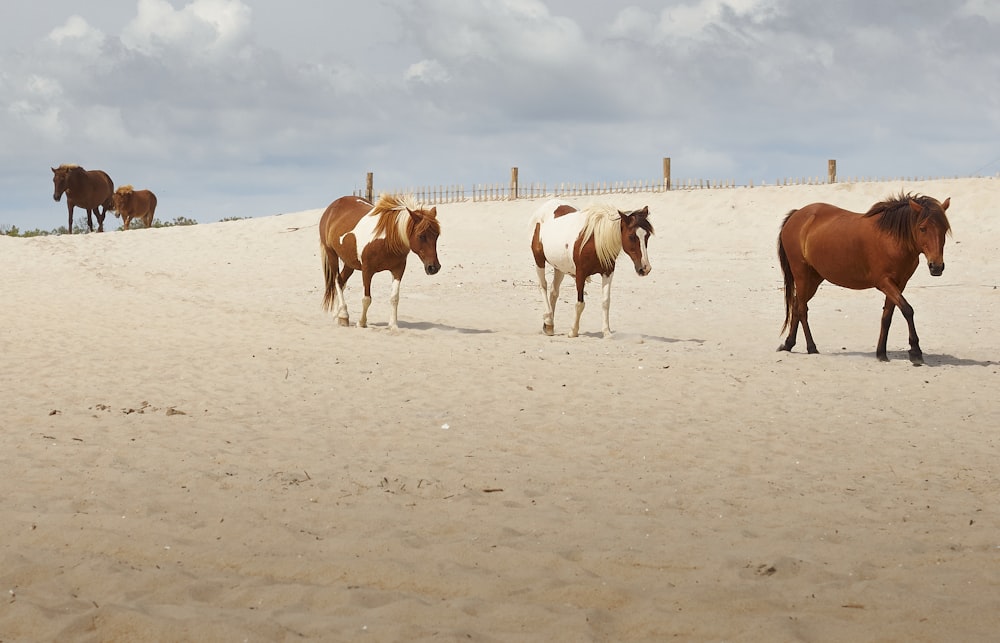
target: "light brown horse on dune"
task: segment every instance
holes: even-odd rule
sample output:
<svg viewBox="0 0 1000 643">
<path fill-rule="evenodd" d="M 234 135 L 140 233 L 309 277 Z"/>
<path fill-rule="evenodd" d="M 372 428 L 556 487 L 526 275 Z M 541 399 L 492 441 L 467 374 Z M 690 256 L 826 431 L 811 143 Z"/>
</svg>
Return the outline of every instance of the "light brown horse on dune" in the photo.
<svg viewBox="0 0 1000 643">
<path fill-rule="evenodd" d="M 118 188 L 113 195 L 113 209 L 116 217 L 121 217 L 123 221 L 123 229 L 129 230 L 132 219 L 137 219 L 141 221 L 144 228 L 151 228 L 157 204 L 157 199 L 154 193 L 148 190 L 135 190 L 132 185 L 126 185 Z"/>
<path fill-rule="evenodd" d="M 815 203 L 790 212 L 783 221 L 778 240 L 778 254 L 784 278 L 785 320 L 782 330 L 789 328 L 789 334 L 778 351 L 790 351 L 795 344 L 798 327 L 802 324 L 808 354 L 818 352 L 812 336 L 808 318 L 808 303 L 824 280 L 851 289 L 877 288 L 885 295 L 876 358 L 887 362 L 887 337 L 894 309 L 898 307 L 908 324 L 910 361 L 917 366 L 923 363 L 923 356 L 914 324 L 914 310 L 901 293 L 918 266 L 921 252 L 926 257 L 931 276 L 940 276 L 944 269 L 943 253 L 946 235 L 952 229 L 945 213 L 950 204 L 950 198 L 942 202 L 927 196 L 901 194 L 897 197 L 877 203 L 864 214 L 851 212 L 826 203 Z"/>
<path fill-rule="evenodd" d="M 107 210 L 112 209 L 112 196 L 115 190 L 113 182 L 106 172 L 99 170 L 87 170 L 75 164 L 64 164 L 52 169 L 54 188 L 53 198 L 57 202 L 61 200 L 62 194 L 66 193 L 68 212 L 68 230 L 72 235 L 73 227 L 73 211 L 76 206 L 86 210 L 88 227 L 91 232 L 94 230 L 92 216 L 96 214 L 98 221 L 98 232 L 103 232 L 103 225 Z"/>
<path fill-rule="evenodd" d="M 346 283 L 355 270 L 361 270 L 364 290 L 359 327 L 366 327 L 368 310 L 371 303 L 371 281 L 374 274 L 388 269 L 392 276 L 389 328 L 398 328 L 398 305 L 400 284 L 410 251 L 420 258 L 428 275 L 435 275 L 441 268 L 437 255 L 437 243 L 441 230 L 436 208 L 421 209 L 407 196 L 381 195 L 376 204 L 355 196 L 345 196 L 334 201 L 323 214 L 319 226 L 321 254 L 325 285 L 323 308 L 334 312 L 341 326 L 349 326 L 349 316 L 343 290 Z"/>
</svg>

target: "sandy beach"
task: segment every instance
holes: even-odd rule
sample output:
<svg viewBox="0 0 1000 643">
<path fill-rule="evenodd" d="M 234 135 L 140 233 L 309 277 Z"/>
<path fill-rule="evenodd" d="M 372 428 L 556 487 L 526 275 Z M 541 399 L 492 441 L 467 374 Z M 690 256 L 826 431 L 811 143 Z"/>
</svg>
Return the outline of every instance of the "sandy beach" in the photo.
<svg viewBox="0 0 1000 643">
<path fill-rule="evenodd" d="M 441 273 L 425 276 L 414 256 L 401 287 L 398 331 L 387 329 L 389 276 L 376 276 L 368 329 L 342 328 L 323 309 L 317 224 L 326 202 L 304 212 L 193 226 L 26 239 L 1 237 L 0 462 L 6 485 L 0 500 L 0 641 L 992 641 L 1000 631 L 1000 228 L 995 212 L 1000 179 L 972 179 L 745 188 L 573 198 L 576 205 L 607 201 L 623 209 L 649 206 L 656 233 L 649 246 L 653 273 L 640 279 L 623 257 L 612 288 L 612 338 L 601 338 L 599 279 L 590 285 L 579 338 L 568 338 L 574 288 L 565 281 L 551 338 L 544 335 L 527 221 L 541 200 L 439 205 Z M 874 357 L 883 296 L 824 285 L 809 306 L 819 354 L 777 352 L 784 312 L 775 241 L 787 211 L 820 200 L 858 211 L 901 190 L 951 199 L 945 273 L 932 278 L 922 263 L 905 292 L 915 310 L 926 366 L 908 362 L 905 321 L 896 314 L 886 364 Z M 361 279 L 355 274 L 346 292 L 353 319 L 361 310 Z M 66 217 L 63 207 L 52 206 L 53 226 Z"/>
</svg>

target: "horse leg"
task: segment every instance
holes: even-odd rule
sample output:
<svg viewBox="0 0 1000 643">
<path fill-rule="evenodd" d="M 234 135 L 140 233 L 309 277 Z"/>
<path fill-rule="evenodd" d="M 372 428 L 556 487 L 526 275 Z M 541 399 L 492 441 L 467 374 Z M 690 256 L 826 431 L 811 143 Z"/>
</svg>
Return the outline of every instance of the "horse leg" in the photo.
<svg viewBox="0 0 1000 643">
<path fill-rule="evenodd" d="M 87 214 L 87 220 L 88 228 L 90 232 L 94 232 L 93 221 L 92 216 L 93 218 L 93 210 L 89 208 L 86 210 Z"/>
<path fill-rule="evenodd" d="M 610 337 L 612 333 L 610 326 L 610 313 L 611 285 L 613 276 L 613 272 L 606 275 L 602 275 L 602 300 L 603 322 L 602 334 L 604 338 Z"/>
<path fill-rule="evenodd" d="M 542 298 L 545 309 L 543 313 L 543 331 L 545 335 L 551 336 L 554 334 L 553 313 L 553 305 L 549 297 L 544 264 L 540 267 L 536 265 L 536 272 L 538 283 L 538 288 Z"/>
<path fill-rule="evenodd" d="M 358 328 L 367 328 L 367 314 L 372 301 L 371 294 L 371 282 L 373 275 L 370 271 L 363 266 L 362 271 L 364 294 L 362 300 L 362 310 L 360 318 L 358 322 Z"/>
<path fill-rule="evenodd" d="M 335 295 L 334 304 L 333 308 L 338 321 L 338 325 L 346 327 L 350 325 L 348 309 L 344 292 L 344 288 L 348 280 L 355 270 L 345 264 L 343 269 L 337 273 L 334 278 L 335 286 L 334 285 Z"/>
<path fill-rule="evenodd" d="M 103 227 L 106 215 L 106 211 L 101 211 L 99 206 L 93 210 L 98 220 L 98 232 L 105 232 Z"/>
<path fill-rule="evenodd" d="M 814 270 L 808 267 L 808 272 L 803 275 L 795 274 L 794 298 L 789 329 L 789 334 L 784 343 L 778 350 L 790 351 L 795 344 L 798 329 L 801 324 L 806 341 L 807 353 L 812 354 L 819 353 L 813 339 L 808 319 L 808 303 L 815 294 L 823 280 Z"/>
<path fill-rule="evenodd" d="M 898 307 L 908 324 L 909 342 L 910 348 L 908 353 L 911 363 L 918 366 L 923 364 L 923 357 L 914 323 L 914 312 L 912 307 L 902 295 L 901 291 L 890 284 L 889 286 L 884 286 L 886 295 L 881 322 L 881 329 L 876 351 L 876 358 L 881 361 L 888 361 L 887 350 L 887 339 L 894 309 Z"/>
<path fill-rule="evenodd" d="M 570 337 L 577 337 L 578 335 L 581 317 L 585 307 L 584 295 L 584 291 L 586 280 L 586 276 L 581 274 L 583 272 L 578 270 L 576 275 L 577 297 L 577 301 L 575 307 L 575 316 L 573 325 L 568 335 Z"/>
<path fill-rule="evenodd" d="M 398 310 L 399 294 L 402 274 L 398 275 L 394 273 L 392 277 L 391 291 L 389 299 L 390 307 L 389 327 L 392 331 L 398 329 Z"/>
<path fill-rule="evenodd" d="M 74 206 L 71 201 L 67 195 L 68 219 L 68 226 L 69 234 L 73 234 L 73 212 Z"/>
<path fill-rule="evenodd" d="M 551 287 L 546 295 L 543 288 L 543 299 L 546 306 L 546 313 L 543 317 L 543 332 L 550 336 L 554 334 L 554 312 L 562 282 L 566 274 L 554 268 Z M 540 279 L 542 284 L 544 284 L 544 268 L 540 270 Z"/>
</svg>

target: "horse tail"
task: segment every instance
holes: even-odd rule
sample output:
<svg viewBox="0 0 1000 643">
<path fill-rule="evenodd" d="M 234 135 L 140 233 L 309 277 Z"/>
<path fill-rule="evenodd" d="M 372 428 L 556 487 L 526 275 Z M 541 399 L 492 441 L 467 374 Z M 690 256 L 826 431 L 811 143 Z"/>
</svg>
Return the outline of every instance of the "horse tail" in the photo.
<svg viewBox="0 0 1000 643">
<path fill-rule="evenodd" d="M 791 320 L 795 294 L 794 287 L 794 280 L 787 254 L 782 242 L 779 230 L 777 249 L 779 261 L 783 275 L 784 289 L 785 315 L 784 322 L 780 332 L 783 333 L 789 327 Z M 781 229 L 783 229 L 788 220 L 797 210 L 792 210 L 786 216 L 781 225 Z"/>
<path fill-rule="evenodd" d="M 323 309 L 328 312 L 333 310 L 336 289 L 336 281 L 339 277 L 336 261 L 331 262 L 330 252 L 325 244 L 321 243 L 321 253 L 322 267 L 324 276 L 325 290 L 323 301 Z"/>
</svg>

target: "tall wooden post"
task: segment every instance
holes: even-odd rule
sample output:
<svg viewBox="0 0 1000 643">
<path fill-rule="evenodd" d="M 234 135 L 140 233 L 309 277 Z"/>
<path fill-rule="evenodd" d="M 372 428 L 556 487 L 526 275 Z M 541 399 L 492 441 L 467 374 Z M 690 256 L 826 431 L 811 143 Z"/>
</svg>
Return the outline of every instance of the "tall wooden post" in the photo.
<svg viewBox="0 0 1000 643">
<path fill-rule="evenodd" d="M 837 182 L 836 160 L 831 158 L 828 162 L 828 183 L 832 184 Z"/>
<path fill-rule="evenodd" d="M 671 190 L 671 159 L 668 157 L 663 157 L 663 185 L 665 190 Z"/>
<path fill-rule="evenodd" d="M 510 192 L 509 192 L 511 200 L 516 200 L 518 197 L 518 169 L 516 166 L 511 168 Z"/>
<path fill-rule="evenodd" d="M 373 202 L 373 172 L 368 172 L 366 176 L 366 186 L 365 197 L 369 202 Z"/>
</svg>

